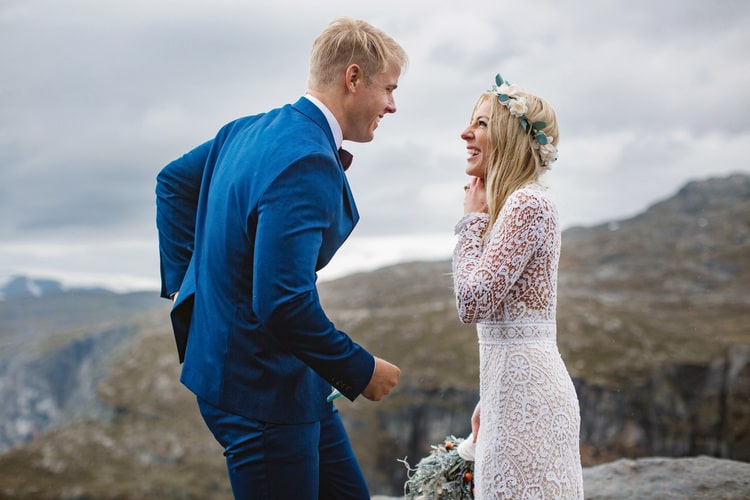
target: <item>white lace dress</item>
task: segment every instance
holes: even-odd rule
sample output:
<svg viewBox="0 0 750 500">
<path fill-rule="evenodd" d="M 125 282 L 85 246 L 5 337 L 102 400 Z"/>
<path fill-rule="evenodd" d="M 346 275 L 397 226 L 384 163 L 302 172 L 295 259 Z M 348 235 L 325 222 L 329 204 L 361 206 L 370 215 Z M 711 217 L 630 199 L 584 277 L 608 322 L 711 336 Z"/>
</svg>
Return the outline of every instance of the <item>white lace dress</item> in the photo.
<svg viewBox="0 0 750 500">
<path fill-rule="evenodd" d="M 475 474 L 475 499 L 583 499 L 583 486 L 579 447 L 580 415 L 576 392 L 556 344 L 556 298 L 560 239 L 557 211 L 545 188 L 533 182 L 512 193 L 505 204 L 488 238 L 482 238 L 489 219 L 486 214 L 466 214 L 456 226 L 457 242 L 453 257 L 454 284 L 460 318 L 464 323 L 477 323 L 480 357 L 480 388 L 481 416 L 476 451 Z"/>
</svg>

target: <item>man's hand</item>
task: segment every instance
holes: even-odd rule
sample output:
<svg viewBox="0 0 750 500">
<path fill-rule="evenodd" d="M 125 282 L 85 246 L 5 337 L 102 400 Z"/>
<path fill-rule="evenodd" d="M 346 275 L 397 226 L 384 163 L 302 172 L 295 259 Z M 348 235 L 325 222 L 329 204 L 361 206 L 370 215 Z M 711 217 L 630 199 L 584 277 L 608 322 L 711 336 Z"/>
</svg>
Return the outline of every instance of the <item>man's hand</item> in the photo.
<svg viewBox="0 0 750 500">
<path fill-rule="evenodd" d="M 371 401 L 381 401 L 385 395 L 389 394 L 393 387 L 397 386 L 400 369 L 396 366 L 382 359 L 375 357 L 375 369 L 372 378 L 361 394 Z"/>
</svg>

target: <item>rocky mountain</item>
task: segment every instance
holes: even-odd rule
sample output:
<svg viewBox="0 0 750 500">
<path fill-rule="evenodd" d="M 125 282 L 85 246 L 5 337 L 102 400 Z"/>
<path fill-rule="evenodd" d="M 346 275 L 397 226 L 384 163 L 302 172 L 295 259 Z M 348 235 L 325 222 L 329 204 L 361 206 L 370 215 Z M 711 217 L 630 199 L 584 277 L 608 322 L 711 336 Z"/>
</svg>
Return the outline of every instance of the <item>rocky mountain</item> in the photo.
<svg viewBox="0 0 750 500">
<path fill-rule="evenodd" d="M 64 290 L 58 282 L 51 280 L 34 280 L 18 277 L 4 287 L 5 299 L 0 302 L 0 426 L 0 451 L 28 441 L 45 431 L 75 419 L 100 415 L 109 411 L 95 399 L 95 387 L 107 374 L 108 362 L 120 347 L 129 345 L 138 330 L 138 325 L 132 321 L 132 316 L 161 305 L 153 292 L 134 293 L 121 295 L 99 290 Z"/>
<path fill-rule="evenodd" d="M 591 457 L 597 460 L 619 455 L 634 456 L 653 455 L 678 456 L 703 454 L 750 461 L 750 279 L 750 177 L 741 174 L 686 184 L 676 195 L 653 206 L 635 218 L 587 228 L 574 228 L 565 232 L 561 264 L 558 321 L 560 346 L 577 384 L 583 416 L 582 438 Z"/>
<path fill-rule="evenodd" d="M 572 228 L 564 232 L 559 285 L 558 343 L 578 390 L 582 414 L 582 449 L 584 465 L 590 467 L 625 457 L 706 455 L 730 461 L 750 462 L 750 294 L 747 289 L 750 266 L 750 177 L 739 175 L 695 182 L 634 218 L 591 227 Z M 229 498 L 220 448 L 202 424 L 192 396 L 178 383 L 179 368 L 167 318 L 168 304 L 134 306 L 123 320 L 134 332 L 108 357 L 106 375 L 97 383 L 72 378 L 62 385 L 95 387 L 99 407 L 104 409 L 41 434 L 0 454 L 0 498 Z M 469 416 L 477 397 L 478 362 L 475 330 L 456 320 L 449 261 L 402 264 L 321 284 L 321 298 L 333 321 L 371 351 L 399 365 L 403 371 L 398 389 L 382 403 L 337 401 L 373 493 L 393 495 L 401 493 L 406 471 L 398 459 L 406 457 L 413 464 L 447 434 L 469 434 Z M 108 306 L 91 302 L 94 298 L 81 296 L 58 307 L 45 324 L 60 323 L 62 331 L 83 336 L 117 326 L 75 325 L 74 319 L 93 318 Z M 18 319 L 15 333 L 40 331 L 44 314 L 27 314 L 33 328 Z M 5 310 L 0 302 L 0 319 L 14 316 Z M 30 350 L 40 360 L 48 349 Z M 13 417 L 3 415 L 3 425 L 13 425 Z M 587 498 L 606 498 L 589 491 Z M 37 299 L 27 299 L 29 311 Z M 71 365 L 84 366 L 84 357 Z"/>
</svg>

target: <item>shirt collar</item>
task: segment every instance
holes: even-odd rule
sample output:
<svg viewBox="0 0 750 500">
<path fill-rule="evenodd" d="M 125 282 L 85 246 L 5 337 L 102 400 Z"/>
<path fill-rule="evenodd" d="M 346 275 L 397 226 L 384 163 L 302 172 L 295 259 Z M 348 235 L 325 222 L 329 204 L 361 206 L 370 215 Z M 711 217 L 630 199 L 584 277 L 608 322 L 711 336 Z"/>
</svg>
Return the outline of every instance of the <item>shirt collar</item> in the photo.
<svg viewBox="0 0 750 500">
<path fill-rule="evenodd" d="M 343 141 L 343 133 L 339 124 L 332 112 L 318 99 L 310 94 L 306 94 L 305 97 L 318 107 L 325 117 L 329 125 L 337 148 L 341 148 Z"/>
</svg>

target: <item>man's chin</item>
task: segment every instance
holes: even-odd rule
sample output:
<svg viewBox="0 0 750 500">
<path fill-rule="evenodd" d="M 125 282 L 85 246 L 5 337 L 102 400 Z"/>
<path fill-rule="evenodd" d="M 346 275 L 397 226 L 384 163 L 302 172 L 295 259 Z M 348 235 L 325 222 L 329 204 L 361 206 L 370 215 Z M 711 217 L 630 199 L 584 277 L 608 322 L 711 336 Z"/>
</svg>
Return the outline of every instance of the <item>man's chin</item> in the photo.
<svg viewBox="0 0 750 500">
<path fill-rule="evenodd" d="M 351 142 L 360 143 L 368 143 L 374 140 L 374 134 L 370 134 L 370 135 L 366 137 L 362 137 L 354 139 L 345 139 Z"/>
</svg>

